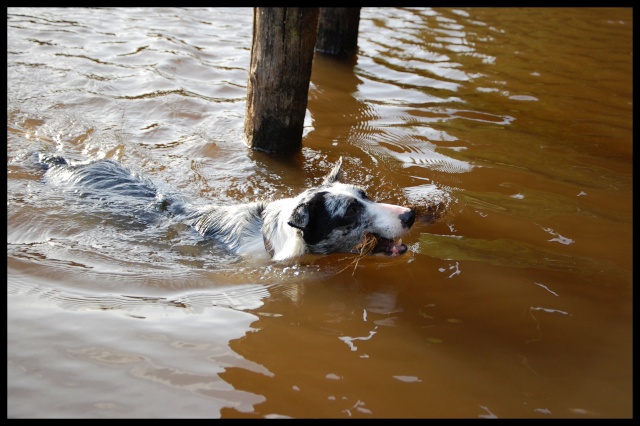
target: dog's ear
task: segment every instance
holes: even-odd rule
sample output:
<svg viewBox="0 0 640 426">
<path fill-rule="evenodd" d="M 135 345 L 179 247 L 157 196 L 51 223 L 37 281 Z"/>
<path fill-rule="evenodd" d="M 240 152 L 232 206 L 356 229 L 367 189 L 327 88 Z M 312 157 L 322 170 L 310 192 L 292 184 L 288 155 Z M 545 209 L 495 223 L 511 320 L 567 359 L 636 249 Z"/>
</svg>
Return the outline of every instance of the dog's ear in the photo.
<svg viewBox="0 0 640 426">
<path fill-rule="evenodd" d="M 288 221 L 288 224 L 293 227 L 300 229 L 304 229 L 308 225 L 309 221 L 309 207 L 308 203 L 302 203 L 295 208 L 292 213 Z"/>
<path fill-rule="evenodd" d="M 335 182 L 339 182 L 342 174 L 341 168 L 342 164 L 342 157 L 340 157 L 329 174 L 325 176 L 323 183 L 325 185 L 331 184 Z"/>
</svg>

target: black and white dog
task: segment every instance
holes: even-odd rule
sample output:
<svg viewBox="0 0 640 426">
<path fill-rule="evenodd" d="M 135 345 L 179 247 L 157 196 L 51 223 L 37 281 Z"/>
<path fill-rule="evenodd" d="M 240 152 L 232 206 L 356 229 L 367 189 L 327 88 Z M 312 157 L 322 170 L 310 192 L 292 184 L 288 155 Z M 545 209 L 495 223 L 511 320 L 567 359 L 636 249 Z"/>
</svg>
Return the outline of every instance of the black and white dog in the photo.
<svg viewBox="0 0 640 426">
<path fill-rule="evenodd" d="M 111 196 L 136 200 L 138 204 L 143 201 L 146 208 L 169 215 L 188 224 L 205 237 L 215 238 L 229 250 L 238 254 L 268 258 L 277 261 L 291 260 L 305 254 L 358 253 L 357 247 L 367 238 L 374 237 L 375 245 L 369 252 L 396 255 L 406 252 L 407 248 L 399 238 L 411 228 L 415 219 L 415 212 L 411 209 L 395 205 L 374 202 L 368 198 L 363 189 L 340 181 L 342 162 L 341 157 L 320 186 L 308 189 L 297 196 L 268 202 L 263 201 L 227 206 L 212 205 L 204 207 L 197 207 L 160 193 L 150 181 L 132 172 L 115 161 L 107 159 L 84 163 L 70 164 L 63 157 L 39 154 L 36 161 L 47 170 L 44 178 L 57 185 L 91 197 L 103 200 Z"/>
</svg>

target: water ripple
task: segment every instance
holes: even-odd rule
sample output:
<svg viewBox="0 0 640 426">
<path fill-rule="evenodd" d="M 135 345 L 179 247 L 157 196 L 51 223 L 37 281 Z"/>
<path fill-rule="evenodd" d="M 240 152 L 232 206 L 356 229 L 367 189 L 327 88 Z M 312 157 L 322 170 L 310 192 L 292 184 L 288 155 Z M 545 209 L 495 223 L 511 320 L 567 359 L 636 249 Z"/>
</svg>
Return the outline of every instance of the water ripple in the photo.
<svg viewBox="0 0 640 426">
<path fill-rule="evenodd" d="M 65 309 L 73 311 L 88 310 L 123 310 L 129 313 L 142 310 L 149 312 L 148 308 L 152 307 L 185 309 L 189 311 L 198 311 L 204 308 L 219 307 L 231 308 L 238 310 L 253 310 L 263 306 L 263 299 L 270 296 L 269 287 L 261 284 L 248 284 L 215 288 L 207 291 L 187 292 L 169 297 L 123 294 L 99 294 L 81 293 L 64 289 L 50 287 L 46 285 L 33 285 L 23 281 L 14 275 L 8 284 L 8 295 L 28 295 L 38 297 L 55 303 Z"/>
</svg>

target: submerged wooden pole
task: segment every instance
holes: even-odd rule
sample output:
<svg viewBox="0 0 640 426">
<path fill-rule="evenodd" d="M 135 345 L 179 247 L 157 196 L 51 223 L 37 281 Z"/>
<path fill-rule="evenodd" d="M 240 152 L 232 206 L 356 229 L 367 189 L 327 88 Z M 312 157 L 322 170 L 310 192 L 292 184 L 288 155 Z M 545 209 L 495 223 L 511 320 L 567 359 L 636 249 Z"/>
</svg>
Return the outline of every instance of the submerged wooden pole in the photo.
<svg viewBox="0 0 640 426">
<path fill-rule="evenodd" d="M 316 45 L 316 51 L 332 55 L 338 58 L 347 58 L 357 53 L 357 43 L 359 27 L 360 13 L 361 8 L 357 7 L 351 8 L 329 8 L 320 8 L 318 23 L 318 33 Z"/>
<path fill-rule="evenodd" d="M 254 7 L 253 12 L 253 35 L 247 92 L 247 102 L 244 126 L 245 141 L 252 149 L 272 153 L 292 153 L 301 149 L 304 119 L 307 106 L 308 93 L 314 50 L 316 42 L 319 8 L 294 8 Z"/>
</svg>

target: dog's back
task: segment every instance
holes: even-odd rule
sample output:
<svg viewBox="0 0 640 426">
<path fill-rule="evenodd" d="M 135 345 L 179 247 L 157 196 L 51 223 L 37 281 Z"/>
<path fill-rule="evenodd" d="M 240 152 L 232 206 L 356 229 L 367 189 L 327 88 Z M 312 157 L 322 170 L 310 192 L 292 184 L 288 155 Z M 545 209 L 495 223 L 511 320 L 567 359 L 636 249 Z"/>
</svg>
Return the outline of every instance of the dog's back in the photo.
<svg viewBox="0 0 640 426">
<path fill-rule="evenodd" d="M 77 203 L 85 203 L 97 207 L 96 211 L 104 215 L 105 219 L 126 227 L 129 222 L 132 227 L 137 228 L 155 223 L 169 213 L 169 207 L 173 204 L 173 208 L 177 210 L 182 203 L 159 191 L 151 181 L 123 166 L 116 161 L 109 159 L 87 162 L 72 163 L 60 156 L 52 155 L 34 154 L 35 162 L 45 171 L 44 178 L 47 184 L 62 192 L 70 194 Z"/>
<path fill-rule="evenodd" d="M 158 191 L 153 183 L 123 166 L 114 160 L 106 159 L 84 163 L 70 164 L 63 157 L 55 155 L 39 155 L 36 161 L 46 172 L 46 178 L 51 185 L 78 192 L 81 197 L 120 196 L 126 196 L 138 199 L 145 198 L 155 199 L 158 195 Z"/>
<path fill-rule="evenodd" d="M 240 254 L 267 257 L 261 230 L 262 226 L 262 213 L 266 204 L 261 202 L 224 206 L 213 205 L 197 206 L 178 196 L 159 191 L 153 182 L 114 160 L 104 159 L 88 162 L 71 163 L 61 156 L 36 154 L 35 161 L 44 170 L 47 183 L 63 191 L 72 193 L 77 197 L 89 203 L 100 203 L 105 213 L 113 216 L 121 214 L 151 223 L 157 221 L 157 215 L 163 215 L 188 224 L 205 238 L 214 238 L 229 251 Z"/>
</svg>

